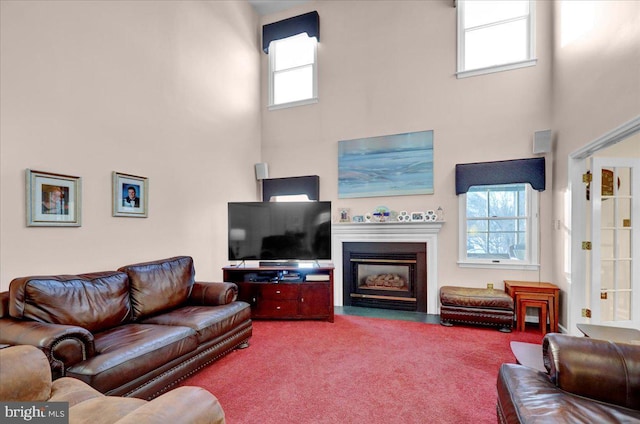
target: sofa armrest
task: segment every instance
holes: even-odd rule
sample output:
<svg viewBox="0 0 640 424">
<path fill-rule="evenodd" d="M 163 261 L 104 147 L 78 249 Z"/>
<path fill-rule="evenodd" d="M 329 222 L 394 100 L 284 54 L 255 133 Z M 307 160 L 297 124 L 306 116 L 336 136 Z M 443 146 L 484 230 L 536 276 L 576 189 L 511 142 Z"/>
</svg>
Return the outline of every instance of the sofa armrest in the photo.
<svg viewBox="0 0 640 424">
<path fill-rule="evenodd" d="M 549 333 L 543 340 L 543 351 L 551 380 L 557 387 L 568 392 L 593 399 L 633 409 L 640 409 L 640 345 L 618 343 L 583 337 L 576 337 L 554 333 Z"/>
<path fill-rule="evenodd" d="M 135 424 L 196 423 L 225 424 L 225 416 L 217 398 L 206 390 L 198 387 L 184 386 L 170 391 L 150 401 L 146 404 L 136 409 L 116 422 L 116 424 Z"/>
<path fill-rule="evenodd" d="M 192 288 L 189 300 L 190 304 L 215 306 L 229 304 L 237 299 L 238 292 L 238 288 L 235 283 L 221 282 L 195 282 Z"/>
<path fill-rule="evenodd" d="M 43 352 L 33 346 L 21 345 L 0 349 L 0 395 L 0 399 L 4 402 L 22 402 L 26 401 L 39 402 L 44 402 L 49 399 L 51 392 L 51 372 L 49 364 Z"/>
<path fill-rule="evenodd" d="M 20 320 L 12 318 L 0 318 L 0 344 L 19 345 L 31 345 L 37 347 L 44 352 L 49 361 L 54 379 L 64 375 L 65 369 L 75 364 L 95 355 L 95 349 L 94 338 L 91 332 L 81 327 L 57 324 L 43 323 L 35 321 Z"/>
</svg>

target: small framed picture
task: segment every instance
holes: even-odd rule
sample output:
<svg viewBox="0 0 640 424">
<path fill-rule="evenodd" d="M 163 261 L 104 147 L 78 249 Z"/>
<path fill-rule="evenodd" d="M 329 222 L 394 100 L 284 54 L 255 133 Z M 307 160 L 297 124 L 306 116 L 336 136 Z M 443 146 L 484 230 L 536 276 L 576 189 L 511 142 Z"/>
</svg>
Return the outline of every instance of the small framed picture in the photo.
<svg viewBox="0 0 640 424">
<path fill-rule="evenodd" d="M 148 178 L 116 172 L 114 170 L 113 175 L 113 216 L 120 217 L 139 217 L 144 218 L 148 217 Z"/>
<path fill-rule="evenodd" d="M 81 177 L 44 172 L 26 169 L 26 178 L 27 220 L 27 226 L 81 226 Z"/>
<path fill-rule="evenodd" d="M 338 210 L 340 215 L 339 220 L 341 222 L 350 222 L 351 218 L 350 217 L 350 209 L 346 208 L 342 208 Z"/>
<path fill-rule="evenodd" d="M 412 212 L 411 215 L 411 221 L 418 222 L 426 221 L 425 220 L 425 213 L 423 212 Z"/>
<path fill-rule="evenodd" d="M 364 216 L 362 215 L 355 215 L 354 217 L 353 215 L 352 221 L 355 223 L 361 223 L 365 221 Z"/>
</svg>

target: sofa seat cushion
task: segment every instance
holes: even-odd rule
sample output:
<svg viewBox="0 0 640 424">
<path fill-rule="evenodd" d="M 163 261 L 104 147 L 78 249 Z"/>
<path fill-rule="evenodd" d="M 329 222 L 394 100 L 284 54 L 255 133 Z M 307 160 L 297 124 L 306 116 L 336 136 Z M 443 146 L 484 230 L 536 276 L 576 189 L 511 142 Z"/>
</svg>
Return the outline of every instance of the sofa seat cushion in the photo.
<svg viewBox="0 0 640 424">
<path fill-rule="evenodd" d="M 16 278 L 10 283 L 10 314 L 15 318 L 32 320 L 44 323 L 61 324 L 82 327 L 91 332 L 99 332 L 119 325 L 129 320 L 131 311 L 131 304 L 129 298 L 129 283 L 126 273 L 109 271 L 77 275 L 39 276 Z"/>
<path fill-rule="evenodd" d="M 498 400 L 498 410 L 503 416 L 504 422 L 533 422 L 579 423 L 605 422 L 610 423 L 640 423 L 640 411 L 630 409 L 600 402 L 584 397 L 573 395 L 555 386 L 550 380 L 548 375 L 534 369 L 514 364 L 503 364 L 500 369 L 497 382 Z"/>
<path fill-rule="evenodd" d="M 241 323 L 250 319 L 250 306 L 244 302 L 232 302 L 234 303 L 218 306 L 185 306 L 143 321 L 146 324 L 155 324 L 171 326 L 183 326 L 188 327 L 197 332 L 198 340 L 200 344 L 214 339 L 237 327 L 239 323 Z"/>
<path fill-rule="evenodd" d="M 120 386 L 146 374 L 185 354 L 195 350 L 198 345 L 196 332 L 191 328 L 180 326 L 166 326 L 146 324 L 127 324 L 95 335 L 96 356 L 90 358 L 67 369 L 66 375 L 82 380 L 103 393 L 107 393 L 109 389 Z"/>
<path fill-rule="evenodd" d="M 90 399 L 104 396 L 104 395 L 85 383 L 75 378 L 63 377 L 53 381 L 51 391 L 50 397 L 48 401 L 53 402 L 67 402 L 70 407 Z"/>
</svg>

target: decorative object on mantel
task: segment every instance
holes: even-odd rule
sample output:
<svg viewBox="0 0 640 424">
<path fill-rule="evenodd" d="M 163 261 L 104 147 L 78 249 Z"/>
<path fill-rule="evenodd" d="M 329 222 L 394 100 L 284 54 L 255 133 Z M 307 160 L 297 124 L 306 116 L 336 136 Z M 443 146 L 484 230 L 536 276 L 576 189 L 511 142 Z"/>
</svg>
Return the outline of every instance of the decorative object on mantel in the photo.
<svg viewBox="0 0 640 424">
<path fill-rule="evenodd" d="M 411 221 L 414 222 L 420 222 L 425 221 L 425 213 L 423 212 L 412 212 L 411 215 Z"/>
<path fill-rule="evenodd" d="M 338 198 L 349 198 L 426 194 L 433 194 L 433 130 L 426 131 L 341 141 L 338 145 L 338 166 L 339 170 L 338 185 Z"/>
<path fill-rule="evenodd" d="M 340 222 L 350 222 L 350 210 L 347 208 L 340 208 L 339 211 L 340 218 L 339 219 Z"/>
<path fill-rule="evenodd" d="M 411 220 L 411 216 L 407 213 L 409 212 L 402 210 L 404 211 L 400 211 L 398 216 L 397 219 L 400 222 L 408 222 Z"/>
<path fill-rule="evenodd" d="M 374 223 L 375 222 L 387 222 L 389 219 L 390 214 L 389 209 L 388 207 L 384 206 L 378 206 L 372 213 Z"/>
<path fill-rule="evenodd" d="M 405 210 L 398 211 L 392 210 L 385 206 L 379 206 L 372 211 L 372 212 L 361 215 L 354 215 L 351 219 L 343 220 L 341 215 L 339 222 L 344 223 L 348 222 L 359 223 L 366 223 L 370 222 L 377 223 L 400 222 L 432 222 L 443 221 L 444 214 L 442 208 L 440 207 L 436 210 L 431 209 L 424 211 L 418 211 L 409 213 Z"/>
</svg>

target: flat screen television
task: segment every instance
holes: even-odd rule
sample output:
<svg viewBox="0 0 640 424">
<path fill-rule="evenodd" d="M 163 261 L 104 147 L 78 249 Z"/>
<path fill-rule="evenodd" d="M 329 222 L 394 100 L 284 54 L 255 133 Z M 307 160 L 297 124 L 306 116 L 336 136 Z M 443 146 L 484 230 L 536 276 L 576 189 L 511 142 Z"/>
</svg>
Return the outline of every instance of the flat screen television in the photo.
<svg viewBox="0 0 640 424">
<path fill-rule="evenodd" d="M 229 260 L 290 261 L 314 261 L 331 259 L 331 201 L 316 201 L 312 202 L 228 202 L 228 232 Z"/>
</svg>

